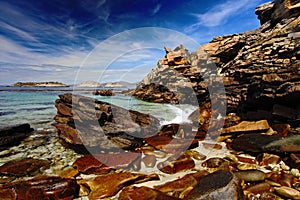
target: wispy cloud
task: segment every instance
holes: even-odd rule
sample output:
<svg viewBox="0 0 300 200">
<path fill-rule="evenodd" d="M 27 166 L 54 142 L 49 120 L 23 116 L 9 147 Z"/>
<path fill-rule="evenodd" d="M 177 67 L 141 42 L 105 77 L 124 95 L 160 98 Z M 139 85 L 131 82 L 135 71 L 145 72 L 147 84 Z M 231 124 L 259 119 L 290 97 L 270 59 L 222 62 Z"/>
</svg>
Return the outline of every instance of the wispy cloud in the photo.
<svg viewBox="0 0 300 200">
<path fill-rule="evenodd" d="M 228 0 L 224 2 L 225 3 L 215 5 L 210 9 L 207 12 L 199 14 L 191 14 L 197 18 L 197 22 L 189 26 L 185 29 L 188 32 L 194 31 L 200 27 L 214 27 L 219 26 L 226 23 L 229 18 L 242 13 L 249 9 L 254 7 L 259 4 L 260 0 Z"/>
<path fill-rule="evenodd" d="M 161 4 L 157 4 L 154 8 L 151 13 L 152 16 L 156 15 L 160 10 L 162 5 Z"/>
</svg>

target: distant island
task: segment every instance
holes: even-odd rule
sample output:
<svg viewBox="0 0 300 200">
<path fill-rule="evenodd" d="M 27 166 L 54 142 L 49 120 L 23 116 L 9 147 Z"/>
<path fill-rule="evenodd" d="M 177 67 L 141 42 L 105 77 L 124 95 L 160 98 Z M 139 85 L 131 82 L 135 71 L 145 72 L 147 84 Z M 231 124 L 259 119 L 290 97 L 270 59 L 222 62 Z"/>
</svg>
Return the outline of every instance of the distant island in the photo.
<svg viewBox="0 0 300 200">
<path fill-rule="evenodd" d="M 120 81 L 118 82 L 110 82 L 103 84 L 104 88 L 134 88 L 136 87 L 136 83 L 132 83 L 124 81 Z"/>
<path fill-rule="evenodd" d="M 83 82 L 82 82 L 78 84 L 77 83 L 77 87 L 92 87 L 97 88 L 101 87 L 101 84 L 99 82 L 93 81 L 85 81 Z"/>
<path fill-rule="evenodd" d="M 49 82 L 18 82 L 14 84 L 13 83 L 13 87 L 68 87 L 68 85 L 58 82 L 51 81 Z"/>
</svg>

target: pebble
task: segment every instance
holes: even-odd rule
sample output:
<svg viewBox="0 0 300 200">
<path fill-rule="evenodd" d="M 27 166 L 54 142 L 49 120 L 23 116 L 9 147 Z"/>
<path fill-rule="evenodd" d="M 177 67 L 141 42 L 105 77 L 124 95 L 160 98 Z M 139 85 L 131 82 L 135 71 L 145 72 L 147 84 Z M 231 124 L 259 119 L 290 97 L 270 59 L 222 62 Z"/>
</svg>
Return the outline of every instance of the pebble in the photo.
<svg viewBox="0 0 300 200">
<path fill-rule="evenodd" d="M 246 182 L 256 182 L 265 180 L 266 176 L 267 175 L 263 172 L 258 170 L 248 170 L 244 171 L 239 171 L 234 173 L 237 177 L 245 181 Z"/>
<path fill-rule="evenodd" d="M 283 186 L 282 187 L 276 188 L 275 189 L 276 192 L 280 195 L 284 197 L 289 198 L 296 200 L 299 200 L 300 198 L 300 192 L 297 190 L 289 187 Z"/>
<path fill-rule="evenodd" d="M 281 168 L 286 171 L 289 171 L 290 169 L 290 167 L 286 165 L 282 160 L 280 163 L 279 163 Z"/>
<path fill-rule="evenodd" d="M 300 171 L 297 169 L 293 168 L 292 170 L 291 168 L 291 174 L 296 177 L 299 178 L 300 176 Z"/>
</svg>

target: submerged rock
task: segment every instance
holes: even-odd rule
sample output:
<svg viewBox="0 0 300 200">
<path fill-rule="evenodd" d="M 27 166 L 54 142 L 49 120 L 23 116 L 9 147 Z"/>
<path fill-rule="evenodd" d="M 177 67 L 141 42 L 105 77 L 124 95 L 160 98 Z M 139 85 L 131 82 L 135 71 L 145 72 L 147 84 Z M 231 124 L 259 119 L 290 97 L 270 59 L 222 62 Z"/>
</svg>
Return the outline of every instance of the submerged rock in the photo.
<svg viewBox="0 0 300 200">
<path fill-rule="evenodd" d="M 18 125 L 10 126 L 4 126 L 0 127 L 0 150 L 5 149 L 11 146 L 16 145 L 31 134 L 34 130 L 35 129 L 31 128 L 29 124 L 27 123 Z"/>
<path fill-rule="evenodd" d="M 78 196 L 79 190 L 79 186 L 74 179 L 69 179 L 57 177 L 43 176 L 39 176 L 41 177 L 36 177 L 32 179 L 21 181 L 0 185 L 0 195 L 2 199 L 20 199 L 24 200 L 41 199 L 51 199 L 55 200 L 68 199 L 72 199 Z"/>
<path fill-rule="evenodd" d="M 34 173 L 42 168 L 44 168 L 44 169 L 49 167 L 49 165 L 48 161 L 44 160 L 29 158 L 25 159 L 23 159 L 13 160 L 8 162 L 1 166 L 0 167 L 0 175 L 12 176 L 19 177 L 29 175 L 35 174 Z"/>
</svg>

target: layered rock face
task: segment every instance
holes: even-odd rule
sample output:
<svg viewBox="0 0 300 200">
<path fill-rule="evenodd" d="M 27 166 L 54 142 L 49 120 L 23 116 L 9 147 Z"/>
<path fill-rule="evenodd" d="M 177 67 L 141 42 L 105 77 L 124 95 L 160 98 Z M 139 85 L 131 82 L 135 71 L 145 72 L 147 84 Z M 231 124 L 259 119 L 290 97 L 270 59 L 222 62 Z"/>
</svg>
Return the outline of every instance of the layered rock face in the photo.
<svg viewBox="0 0 300 200">
<path fill-rule="evenodd" d="M 126 109 L 90 98 L 77 95 L 73 95 L 69 93 L 60 95 L 60 99 L 56 100 L 56 107 L 58 112 L 54 119 L 55 119 L 57 123 L 53 124 L 60 132 L 60 137 L 70 144 L 106 150 L 110 149 L 119 148 L 125 149 L 130 148 L 134 148 L 142 145 L 144 137 L 152 135 L 158 132 L 160 125 L 158 119 L 149 115 Z"/>
<path fill-rule="evenodd" d="M 172 51 L 166 47 L 166 55 L 164 59 L 159 60 L 157 67 L 140 83 L 134 94 L 137 98 L 143 96 L 137 94 L 142 93 L 146 93 L 145 88 L 151 83 L 165 86 L 176 95 L 168 99 L 177 98 L 179 103 L 191 103 L 192 95 L 195 95 L 200 105 L 208 101 L 220 100 L 219 96 L 223 83 L 226 91 L 226 102 L 224 98 L 223 104 L 227 103 L 227 113 L 233 112 L 245 119 L 251 120 L 268 119 L 269 121 L 284 122 L 295 124 L 299 124 L 299 109 L 300 105 L 299 101 L 300 93 L 300 32 L 299 19 L 300 7 L 299 1 L 294 0 L 275 0 L 274 2 L 265 4 L 257 8 L 256 13 L 262 24 L 258 29 L 238 34 L 216 37 L 209 43 L 201 46 L 196 52 L 190 53 L 181 45 Z M 154 101 L 150 98 L 140 98 L 144 100 Z"/>
</svg>

